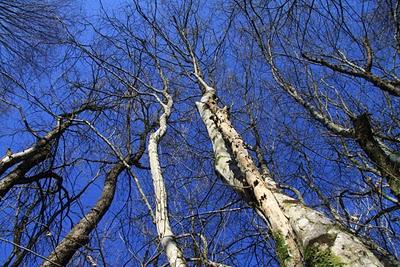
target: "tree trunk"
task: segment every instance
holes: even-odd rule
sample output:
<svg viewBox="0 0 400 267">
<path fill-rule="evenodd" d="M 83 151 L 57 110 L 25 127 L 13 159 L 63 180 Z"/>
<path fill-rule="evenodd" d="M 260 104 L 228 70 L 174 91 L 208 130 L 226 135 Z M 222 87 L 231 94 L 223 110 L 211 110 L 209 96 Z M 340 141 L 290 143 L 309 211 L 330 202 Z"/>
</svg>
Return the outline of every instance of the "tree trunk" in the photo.
<svg viewBox="0 0 400 267">
<path fill-rule="evenodd" d="M 50 266 L 65 266 L 70 260 L 78 249 L 85 245 L 89 242 L 89 236 L 93 229 L 95 228 L 109 208 L 114 198 L 117 181 L 117 179 L 121 172 L 126 168 L 126 164 L 123 162 L 119 162 L 107 173 L 102 193 L 95 205 L 70 231 L 65 238 L 61 241 L 48 258 L 41 266 L 43 267 Z"/>
<path fill-rule="evenodd" d="M 215 155 L 215 169 L 237 192 L 237 182 L 247 186 L 246 195 L 252 193 L 256 201 L 256 208 L 269 226 L 276 244 L 277 255 L 282 266 L 342 266 L 384 266 L 382 262 L 356 237 L 335 224 L 322 214 L 305 206 L 298 201 L 284 194 L 278 189 L 274 180 L 269 176 L 262 177 L 246 149 L 241 137 L 232 126 L 227 108 L 219 108 L 216 102 L 215 89 L 209 86 L 198 76 L 199 82 L 204 89 L 201 101 L 196 103 L 198 109 L 212 142 Z"/>
<path fill-rule="evenodd" d="M 30 147 L 22 151 L 13 153 L 10 150 L 0 161 L 0 175 L 4 174 L 8 169 L 17 164 L 19 164 L 3 178 L 0 181 L 0 200 L 4 197 L 13 186 L 24 183 L 25 176 L 27 172 L 40 163 L 52 157 L 51 145 L 56 144 L 57 140 L 72 123 L 72 119 L 77 115 L 73 113 L 71 114 L 64 115 L 59 118 L 55 127 Z"/>
<path fill-rule="evenodd" d="M 167 104 L 161 103 L 165 112 L 160 116 L 160 127 L 153 133 L 150 136 L 148 148 L 150 165 L 156 201 L 156 207 L 155 222 L 159 238 L 162 246 L 167 256 L 170 266 L 175 267 L 183 267 L 187 266 L 182 252 L 175 240 L 175 236 L 172 231 L 169 221 L 168 214 L 168 209 L 167 194 L 161 170 L 158 154 L 158 143 L 165 134 L 167 127 L 167 120 L 171 112 L 171 108 L 173 103 L 172 99 L 164 90 L 164 95 L 167 100 Z"/>
</svg>

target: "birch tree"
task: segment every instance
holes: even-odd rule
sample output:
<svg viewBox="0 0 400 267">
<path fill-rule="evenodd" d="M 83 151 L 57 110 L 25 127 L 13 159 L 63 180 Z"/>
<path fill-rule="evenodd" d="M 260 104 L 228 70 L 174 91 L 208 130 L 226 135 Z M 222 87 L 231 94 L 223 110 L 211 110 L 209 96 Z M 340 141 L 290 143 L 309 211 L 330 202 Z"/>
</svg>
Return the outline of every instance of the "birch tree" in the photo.
<svg viewBox="0 0 400 267">
<path fill-rule="evenodd" d="M 44 41 L 55 41 L 62 32 L 63 43 L 53 46 L 61 52 L 48 60 L 57 63 L 35 72 L 22 72 L 8 68 L 1 81 L 6 93 L 0 97 L 8 110 L 0 116 L 6 123 L 0 130 L 0 142 L 3 146 L 4 155 L 0 161 L 0 257 L 4 266 L 36 265 L 47 266 L 162 266 L 399 266 L 399 208 L 396 190 L 396 173 L 398 102 L 396 77 L 397 23 L 396 6 L 389 1 L 352 6 L 342 1 L 159 1 L 135 1 L 122 4 L 100 3 L 99 17 L 59 24 L 55 27 L 46 24 L 58 21 L 57 15 L 44 22 L 27 11 L 55 15 L 58 11 L 16 3 L 20 16 L 32 17 L 50 33 L 34 39 L 33 28 L 21 33 L 27 22 L 13 26 L 19 34 L 13 42 L 25 43 L 24 51 Z M 389 26 L 381 37 L 378 33 L 382 25 Z M 9 10 L 10 3 L 0 3 L 0 9 Z M 20 56 L 19 62 L 29 62 L 28 58 Z M 10 55 L 22 50 L 6 50 Z M 43 52 L 51 52 L 44 43 Z M 4 34 L 0 42 L 10 37 Z"/>
<path fill-rule="evenodd" d="M 155 222 L 160 242 L 168 258 L 170 266 L 187 266 L 183 254 L 176 241 L 176 238 L 172 230 L 169 220 L 167 189 L 165 185 L 158 154 L 158 148 L 159 144 L 166 132 L 167 128 L 167 122 L 170 115 L 173 104 L 173 100 L 168 91 L 169 86 L 168 84 L 168 80 L 165 76 L 161 68 L 159 61 L 156 58 L 156 63 L 160 77 L 163 82 L 163 86 L 162 95 L 166 102 L 159 100 L 160 105 L 162 106 L 163 112 L 159 119 L 159 127 L 155 132 L 150 135 L 148 149 L 151 173 L 153 181 L 154 192 L 156 205 Z"/>
<path fill-rule="evenodd" d="M 297 200 L 289 197 L 279 191 L 271 177 L 266 176 L 262 177 L 249 155 L 240 136 L 233 127 L 228 118 L 229 114 L 221 108 L 215 105 L 215 89 L 207 85 L 198 75 L 200 85 L 205 86 L 203 98 L 197 104 L 200 113 L 207 128 L 214 147 L 216 163 L 216 169 L 228 170 L 233 173 L 229 167 L 230 161 L 236 161 L 241 172 L 232 178 L 228 176 L 225 180 L 234 179 L 239 179 L 244 176 L 246 182 L 244 186 L 250 187 L 256 199 L 257 208 L 268 223 L 276 243 L 278 256 L 283 266 L 302 266 L 306 264 L 312 266 L 320 262 L 326 265 L 365 266 L 384 266 L 383 260 L 381 261 L 359 240 L 347 232 L 343 230 L 321 214 L 304 206 Z M 232 151 L 232 155 L 219 154 L 217 147 L 225 143 L 229 143 L 224 151 Z"/>
<path fill-rule="evenodd" d="M 286 266 L 301 266 L 306 263 L 312 265 L 324 259 L 327 265 L 342 264 L 348 266 L 383 266 L 385 259 L 374 256 L 373 250 L 365 245 L 351 233 L 344 230 L 320 213 L 308 208 L 301 203 L 278 190 L 276 183 L 270 176 L 263 177 L 252 160 L 246 148 L 243 140 L 232 125 L 227 107 L 219 108 L 217 104 L 217 96 L 214 88 L 206 83 L 201 72 L 197 57 L 187 35 L 188 29 L 188 19 L 183 20 L 183 26 L 178 23 L 174 16 L 174 21 L 186 53 L 179 51 L 177 53 L 189 55 L 193 68 L 193 74 L 203 94 L 201 101 L 196 103 L 197 107 L 206 126 L 213 145 L 215 156 L 215 168 L 224 180 L 243 195 L 248 203 L 254 206 L 267 222 L 277 245 L 277 251 L 281 264 Z M 323 237 L 328 237 L 331 229 L 334 233 L 334 238 L 322 242 Z M 199 28 L 192 29 L 194 38 L 199 34 Z M 172 49 L 176 49 L 175 43 L 169 38 Z M 186 11 L 187 17 L 191 13 L 190 6 Z M 255 199 L 255 204 L 250 202 L 249 199 Z M 152 25 L 161 31 L 161 27 Z M 320 256 L 326 258 L 321 260 Z"/>
<path fill-rule="evenodd" d="M 243 1 L 240 6 L 248 20 L 253 32 L 254 39 L 259 46 L 263 56 L 270 67 L 273 76 L 279 86 L 309 113 L 309 115 L 333 134 L 346 139 L 354 140 L 363 151 L 363 156 L 373 163 L 376 167 L 366 166 L 362 159 L 357 159 L 353 151 L 344 151 L 353 163 L 363 169 L 385 178 L 393 194 L 398 197 L 399 168 L 397 146 L 398 141 L 396 136 L 391 134 L 392 130 L 387 131 L 372 123 L 372 118 L 382 116 L 380 123 L 391 125 L 394 129 L 398 128 L 396 115 L 398 91 L 395 85 L 397 78 L 394 69 L 390 70 L 392 64 L 381 64 L 380 59 L 376 57 L 375 47 L 381 47 L 385 49 L 386 57 L 390 54 L 397 58 L 396 15 L 394 4 L 381 1 L 352 10 L 348 4 L 339 7 L 340 14 L 335 12 L 329 4 L 323 12 L 323 3 L 317 2 L 313 4 L 304 2 L 304 10 L 300 5 L 282 6 L 277 13 L 293 16 L 293 22 L 286 23 L 280 20 L 270 21 L 260 13 L 258 4 L 253 1 Z M 288 46 L 291 41 L 278 32 L 285 27 L 289 28 L 295 25 L 301 27 L 303 32 L 295 37 L 300 42 L 299 47 L 293 46 L 294 50 L 286 54 L 295 54 L 306 73 L 306 85 L 314 95 L 301 91 L 300 76 L 297 81 L 287 77 L 285 72 L 278 65 L 276 52 L 279 48 L 275 40 L 284 39 Z M 366 82 L 365 86 L 371 86 L 371 90 L 382 90 L 380 95 L 387 103 L 383 104 L 389 107 L 387 115 L 371 111 L 375 108 L 361 98 L 352 105 L 351 93 L 347 94 L 344 90 L 340 88 L 332 78 L 328 79 L 321 75 L 315 74 L 314 67 L 332 71 L 336 77 L 353 79 L 357 83 L 355 87 L 364 87 L 357 81 Z M 331 16 L 333 21 L 325 23 L 324 27 L 332 26 L 333 32 L 317 31 L 312 24 L 316 20 L 324 15 Z M 347 38 L 351 38 L 359 50 L 360 56 L 355 56 L 356 51 L 344 51 L 340 42 L 345 42 Z M 344 34 L 343 38 L 319 45 L 311 40 L 315 37 L 330 39 L 331 34 Z M 386 44 L 376 33 L 375 25 L 383 25 L 388 29 L 384 32 L 391 44 Z M 310 23 L 305 25 L 298 18 L 302 13 Z M 386 11 L 387 20 L 383 20 L 378 10 Z M 266 34 L 264 27 L 270 27 L 271 34 Z M 350 24 L 354 25 L 353 29 L 347 30 Z M 331 47 L 333 52 L 324 52 Z M 354 17 L 359 17 L 360 21 L 355 21 Z M 331 109 L 338 115 L 333 115 Z M 338 20 L 343 20 L 342 25 Z"/>
</svg>

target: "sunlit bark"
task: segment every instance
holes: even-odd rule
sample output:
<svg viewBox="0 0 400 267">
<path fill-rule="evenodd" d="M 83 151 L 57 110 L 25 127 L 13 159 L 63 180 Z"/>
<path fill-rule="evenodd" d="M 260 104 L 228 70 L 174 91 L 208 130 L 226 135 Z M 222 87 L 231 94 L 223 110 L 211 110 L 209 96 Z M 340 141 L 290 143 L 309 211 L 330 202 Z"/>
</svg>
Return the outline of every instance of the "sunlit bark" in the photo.
<svg viewBox="0 0 400 267">
<path fill-rule="evenodd" d="M 283 266 L 301 266 L 305 264 L 312 266 L 319 261 L 324 261 L 329 266 L 373 266 L 385 266 L 382 262 L 356 237 L 344 230 L 320 213 L 305 206 L 299 201 L 284 194 L 278 189 L 274 180 L 269 176 L 262 176 L 249 155 L 242 139 L 231 123 L 227 109 L 217 106 L 215 89 L 207 85 L 201 77 L 197 76 L 199 82 L 204 89 L 204 93 L 201 101 L 196 103 L 200 114 L 207 129 L 214 148 L 216 171 L 223 169 L 220 175 L 225 176 L 226 181 L 234 179 L 241 180 L 241 176 L 232 177 L 231 165 L 237 165 L 243 175 L 248 188 L 253 192 L 256 200 L 256 207 L 266 220 L 276 243 L 278 258 Z M 224 151 L 230 151 L 230 155 L 222 157 L 218 153 L 221 146 L 225 146 Z M 231 172 L 225 170 L 228 167 Z"/>
<path fill-rule="evenodd" d="M 164 111 L 162 115 L 160 116 L 159 127 L 155 132 L 150 135 L 148 149 L 150 165 L 156 201 L 156 205 L 155 222 L 159 238 L 162 246 L 167 256 L 170 266 L 176 267 L 187 266 L 182 252 L 178 245 L 174 234 L 171 228 L 168 215 L 168 206 L 167 193 L 160 165 L 158 153 L 158 145 L 160 141 L 165 134 L 167 129 L 167 120 L 170 115 L 173 102 L 172 98 L 165 89 L 164 93 L 167 103 L 165 104 L 161 102 Z"/>
</svg>

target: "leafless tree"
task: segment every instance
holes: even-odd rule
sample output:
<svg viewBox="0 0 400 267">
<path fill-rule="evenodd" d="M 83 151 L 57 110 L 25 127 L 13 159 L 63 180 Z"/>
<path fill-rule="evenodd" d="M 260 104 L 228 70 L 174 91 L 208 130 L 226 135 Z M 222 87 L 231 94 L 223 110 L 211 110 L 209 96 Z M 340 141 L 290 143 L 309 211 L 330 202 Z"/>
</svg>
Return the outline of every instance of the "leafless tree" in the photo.
<svg viewBox="0 0 400 267">
<path fill-rule="evenodd" d="M 65 2 L 21 3 L 1 2 L 3 29 L 14 28 L 16 35 L 2 35 L 7 57 L 31 64 L 28 72 L 7 67 L 2 80 L 4 93 L 1 99 L 7 110 L 2 116 L 7 124 L 1 131 L 1 143 L 6 145 L 0 164 L 0 242 L 5 266 L 35 265 L 50 266 L 166 266 L 397 266 L 399 238 L 398 165 L 398 104 L 396 65 L 398 49 L 397 5 L 389 1 L 355 5 L 341 1 L 166 1 L 135 1 L 114 8 L 101 1 L 98 20 L 65 20 L 60 9 Z M 53 63 L 48 64 L 39 57 L 30 59 L 22 54 L 36 48 Z M 24 22 L 15 18 L 15 12 L 25 18 Z M 58 53 L 51 54 L 50 44 Z"/>
</svg>

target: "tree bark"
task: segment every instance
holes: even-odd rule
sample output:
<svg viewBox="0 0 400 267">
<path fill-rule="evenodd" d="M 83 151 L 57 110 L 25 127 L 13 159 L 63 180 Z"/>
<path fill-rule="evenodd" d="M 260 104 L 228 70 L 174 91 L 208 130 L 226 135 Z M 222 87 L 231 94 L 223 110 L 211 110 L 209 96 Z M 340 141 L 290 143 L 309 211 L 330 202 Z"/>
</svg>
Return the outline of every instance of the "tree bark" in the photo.
<svg viewBox="0 0 400 267">
<path fill-rule="evenodd" d="M 109 208 L 114 198 L 117 181 L 117 178 L 126 167 L 125 162 L 119 162 L 107 173 L 102 193 L 95 205 L 71 230 L 67 235 L 58 245 L 50 255 L 47 261 L 43 262 L 42 267 L 51 266 L 65 266 L 70 260 L 78 249 L 85 245 L 89 242 L 89 236 L 93 229 L 95 228 Z"/>
<path fill-rule="evenodd" d="M 168 214 L 168 207 L 167 194 L 158 156 L 158 145 L 162 137 L 165 135 L 167 127 L 167 120 L 170 115 L 173 101 L 170 95 L 164 90 L 164 96 L 167 100 L 167 104 L 161 103 L 163 107 L 164 111 L 160 118 L 159 127 L 155 132 L 150 135 L 148 148 L 150 165 L 156 201 L 156 207 L 155 222 L 160 242 L 167 256 L 170 266 L 175 267 L 183 267 L 187 266 L 183 254 L 176 241 L 170 225 Z"/>
<path fill-rule="evenodd" d="M 269 179 L 264 180 L 253 162 L 244 146 L 243 141 L 231 124 L 229 120 L 227 110 L 218 108 L 216 101 L 215 89 L 211 87 L 207 86 L 200 102 L 196 103 L 197 107 L 206 126 L 211 140 L 215 140 L 215 132 L 219 132 L 222 138 L 218 143 L 213 142 L 214 152 L 218 151 L 218 146 L 227 145 L 226 151 L 231 151 L 230 157 L 234 159 L 233 161 L 226 157 L 221 159 L 221 155 L 215 155 L 215 163 L 217 171 L 221 169 L 229 169 L 231 164 L 237 164 L 238 169 L 242 173 L 247 188 L 250 188 L 256 200 L 256 204 L 263 217 L 267 220 L 278 246 L 286 248 L 279 256 L 281 263 L 287 266 L 302 266 L 302 257 L 297 242 L 295 234 L 272 191 L 276 189 L 275 182 Z M 241 181 L 243 177 L 234 176 L 237 180 Z M 232 180 L 232 177 L 227 177 L 226 180 Z M 224 171 L 219 175 L 224 176 Z"/>
<path fill-rule="evenodd" d="M 391 190 L 396 197 L 400 199 L 400 164 L 394 160 L 391 159 L 389 155 L 386 154 L 379 143 L 375 138 L 373 133 L 371 124 L 367 114 L 362 114 L 353 120 L 354 129 L 355 129 L 356 140 L 360 146 L 368 156 L 376 165 L 381 173 L 387 180 Z"/>
<path fill-rule="evenodd" d="M 45 136 L 41 138 L 34 144 L 30 147 L 22 151 L 14 153 L 10 153 L 4 156 L 0 161 L 0 175 L 4 174 L 10 167 L 25 160 L 29 160 L 30 158 L 44 150 L 46 150 L 50 144 L 52 142 L 62 135 L 65 130 L 73 123 L 71 119 L 75 116 L 73 115 L 68 118 L 59 118 L 56 126 L 49 132 Z"/>
<path fill-rule="evenodd" d="M 204 88 L 202 100 L 196 103 L 198 110 L 205 125 L 213 145 L 215 156 L 215 167 L 218 173 L 225 178 L 229 185 L 236 187 L 236 184 L 228 181 L 236 180 L 242 183 L 243 176 L 248 189 L 253 193 L 256 200 L 256 207 L 269 226 L 276 244 L 278 258 L 282 266 L 314 266 L 322 261 L 323 266 L 385 266 L 356 236 L 349 233 L 320 213 L 307 207 L 298 201 L 284 194 L 278 189 L 274 180 L 269 176 L 262 176 L 250 156 L 241 137 L 232 126 L 227 109 L 217 106 L 215 89 L 207 85 L 201 77 L 197 76 L 199 83 Z M 233 171 L 232 165 L 236 165 L 242 175 L 238 176 L 237 171 Z"/>
</svg>

